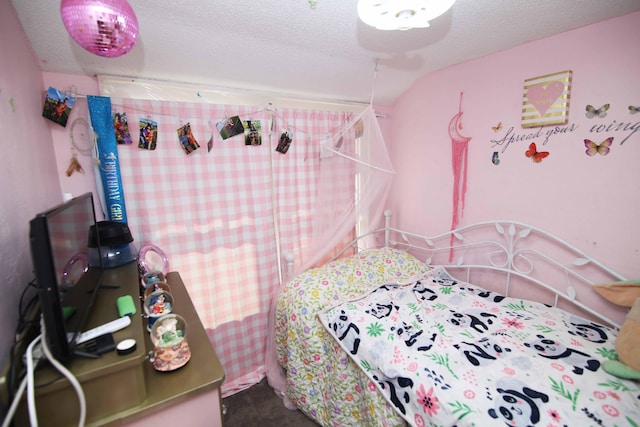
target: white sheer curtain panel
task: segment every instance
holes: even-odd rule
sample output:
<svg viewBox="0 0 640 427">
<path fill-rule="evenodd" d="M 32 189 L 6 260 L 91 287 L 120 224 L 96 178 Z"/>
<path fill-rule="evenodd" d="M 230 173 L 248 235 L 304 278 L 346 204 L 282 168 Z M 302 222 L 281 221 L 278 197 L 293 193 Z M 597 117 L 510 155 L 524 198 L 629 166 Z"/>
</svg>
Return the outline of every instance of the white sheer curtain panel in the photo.
<svg viewBox="0 0 640 427">
<path fill-rule="evenodd" d="M 294 253 L 294 275 L 326 260 L 354 237 L 357 222 L 365 227 L 359 231 L 364 234 L 380 225 L 386 197 L 389 190 L 394 172 L 373 108 L 369 106 L 364 111 L 347 121 L 340 122 L 338 127 L 321 140 L 313 143 L 307 157 L 299 159 L 312 165 L 314 172 L 314 180 L 298 182 L 299 191 L 306 198 L 295 198 L 295 203 L 290 202 L 282 193 L 278 193 L 278 221 L 280 232 L 280 247 L 286 253 Z M 287 406 L 292 406 L 286 398 L 286 374 L 278 364 L 275 347 L 274 322 L 275 303 L 284 283 L 274 292 L 271 304 L 269 335 L 267 343 L 267 375 L 269 383 L 284 400 Z M 292 181 L 296 177 L 286 174 L 282 168 L 276 168 L 276 181 Z"/>
</svg>

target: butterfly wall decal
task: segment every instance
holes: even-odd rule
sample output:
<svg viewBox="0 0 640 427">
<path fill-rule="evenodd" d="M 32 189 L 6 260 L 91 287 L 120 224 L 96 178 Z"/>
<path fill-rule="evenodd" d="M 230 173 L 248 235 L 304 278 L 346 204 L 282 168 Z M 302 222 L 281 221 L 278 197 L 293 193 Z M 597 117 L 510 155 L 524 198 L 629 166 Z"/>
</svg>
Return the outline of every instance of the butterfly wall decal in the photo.
<svg viewBox="0 0 640 427">
<path fill-rule="evenodd" d="M 639 112 L 640 112 L 640 106 L 637 106 L 629 105 L 628 109 L 629 109 L 630 114 L 635 114 Z"/>
<path fill-rule="evenodd" d="M 546 151 L 540 152 L 537 151 L 537 147 L 535 142 L 533 142 L 529 145 L 529 149 L 525 152 L 526 157 L 531 158 L 534 163 L 540 163 L 544 158 L 548 157 L 550 153 Z"/>
<path fill-rule="evenodd" d="M 610 108 L 610 104 L 604 104 L 604 105 L 597 109 L 595 108 L 591 105 L 587 105 L 585 109 L 586 111 L 585 116 L 588 118 L 593 118 L 595 117 L 602 118 L 606 117 L 608 109 Z"/>
<path fill-rule="evenodd" d="M 589 156 L 594 156 L 597 154 L 603 155 L 607 155 L 610 151 L 610 147 L 612 144 L 614 137 L 610 137 L 598 144 L 588 139 L 584 139 L 584 144 L 587 149 L 585 152 Z"/>
<path fill-rule="evenodd" d="M 496 126 L 492 126 L 492 130 L 495 132 L 497 132 L 502 129 L 503 125 L 502 126 L 502 122 L 499 122 Z"/>
<path fill-rule="evenodd" d="M 492 163 L 497 166 L 498 165 L 500 164 L 500 160 L 498 151 L 494 151 L 492 155 Z"/>
</svg>

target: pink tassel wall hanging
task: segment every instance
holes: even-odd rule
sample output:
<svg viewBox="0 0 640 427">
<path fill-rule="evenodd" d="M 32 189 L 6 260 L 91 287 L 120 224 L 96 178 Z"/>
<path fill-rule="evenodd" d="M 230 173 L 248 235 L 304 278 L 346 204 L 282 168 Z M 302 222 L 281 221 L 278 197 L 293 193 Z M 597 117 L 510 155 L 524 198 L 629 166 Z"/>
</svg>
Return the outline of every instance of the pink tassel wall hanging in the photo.
<svg viewBox="0 0 640 427">
<path fill-rule="evenodd" d="M 463 114 L 462 109 L 462 101 L 463 91 L 460 95 L 459 109 L 458 113 L 453 116 L 449 124 L 449 134 L 452 144 L 452 165 L 454 178 L 453 195 L 453 205 L 451 230 L 457 228 L 460 219 L 463 215 L 465 201 L 467 174 L 468 152 L 468 143 L 472 139 L 459 133 L 462 128 L 461 119 Z M 450 262 L 454 253 L 450 251 Z M 453 243 L 454 236 L 452 234 L 451 241 Z"/>
</svg>

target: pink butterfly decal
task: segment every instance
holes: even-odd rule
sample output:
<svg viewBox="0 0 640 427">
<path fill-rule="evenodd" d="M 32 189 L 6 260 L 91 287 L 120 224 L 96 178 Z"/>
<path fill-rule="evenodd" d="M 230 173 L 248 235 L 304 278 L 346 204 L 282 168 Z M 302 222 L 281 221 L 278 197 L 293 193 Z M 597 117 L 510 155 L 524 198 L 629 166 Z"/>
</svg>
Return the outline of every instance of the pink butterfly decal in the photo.
<svg viewBox="0 0 640 427">
<path fill-rule="evenodd" d="M 584 144 L 587 149 L 585 152 L 589 156 L 594 156 L 597 154 L 603 155 L 607 155 L 610 151 L 610 147 L 612 144 L 614 137 L 610 137 L 598 144 L 588 139 L 584 139 Z"/>
</svg>

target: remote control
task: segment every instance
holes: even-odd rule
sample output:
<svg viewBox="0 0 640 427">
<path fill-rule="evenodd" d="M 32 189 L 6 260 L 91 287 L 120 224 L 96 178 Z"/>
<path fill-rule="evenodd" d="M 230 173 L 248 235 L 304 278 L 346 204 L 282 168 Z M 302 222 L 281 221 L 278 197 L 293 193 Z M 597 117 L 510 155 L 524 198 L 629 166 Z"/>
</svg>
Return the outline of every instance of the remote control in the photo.
<svg viewBox="0 0 640 427">
<path fill-rule="evenodd" d="M 104 334 L 111 333 L 118 331 L 130 325 L 131 323 L 131 319 L 128 315 L 124 317 L 120 317 L 114 320 L 94 328 L 81 333 L 76 337 L 75 344 L 80 344 L 86 342 Z M 72 339 L 73 335 L 68 333 L 68 339 Z"/>
</svg>

